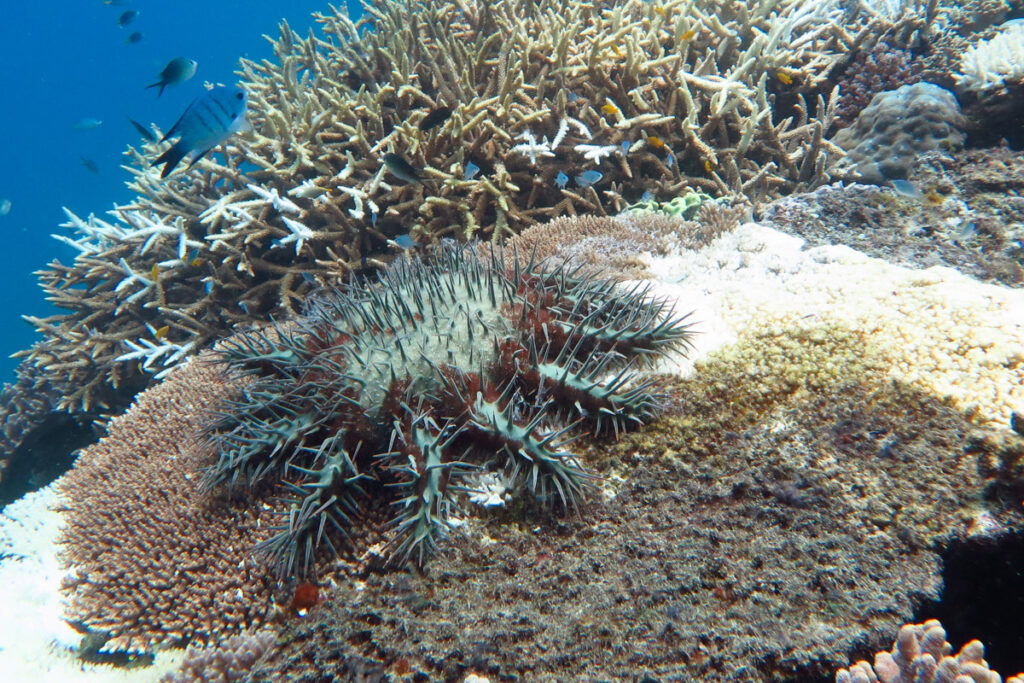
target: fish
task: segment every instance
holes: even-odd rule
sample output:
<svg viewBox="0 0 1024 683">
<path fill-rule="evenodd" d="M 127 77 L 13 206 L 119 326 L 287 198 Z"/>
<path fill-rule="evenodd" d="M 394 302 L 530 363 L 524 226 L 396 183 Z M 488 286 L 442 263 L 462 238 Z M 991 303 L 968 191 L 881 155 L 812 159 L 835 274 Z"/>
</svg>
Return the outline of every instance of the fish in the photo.
<svg viewBox="0 0 1024 683">
<path fill-rule="evenodd" d="M 165 325 L 161 327 L 154 330 L 153 335 L 157 340 L 161 340 L 165 338 L 169 332 L 169 325 Z"/>
<path fill-rule="evenodd" d="M 80 164 L 92 173 L 96 175 L 100 175 L 99 167 L 93 159 L 83 157 Z"/>
<path fill-rule="evenodd" d="M 399 235 L 387 241 L 387 242 L 404 250 L 409 250 L 415 248 L 419 244 L 407 233 L 405 234 Z"/>
<path fill-rule="evenodd" d="M 693 29 L 688 29 L 681 35 L 681 39 L 687 41 L 693 38 L 697 35 L 697 31 Z"/>
<path fill-rule="evenodd" d="M 621 151 L 623 156 L 627 155 L 632 145 L 631 141 L 625 140 L 621 142 Z"/>
<path fill-rule="evenodd" d="M 176 57 L 168 62 L 160 74 L 160 79 L 152 84 L 146 86 L 147 90 L 149 88 L 159 87 L 158 98 L 167 86 L 180 84 L 190 79 L 196 73 L 197 61 L 193 59 L 189 59 L 182 57 Z"/>
<path fill-rule="evenodd" d="M 136 44 L 142 41 L 143 37 L 143 33 L 136 31 L 131 33 L 126 40 L 126 45 Z"/>
<path fill-rule="evenodd" d="M 909 199 L 921 201 L 926 197 L 915 184 L 905 179 L 893 179 L 888 182 L 893 190 L 898 194 Z"/>
<path fill-rule="evenodd" d="M 391 173 L 399 179 L 409 183 L 421 182 L 422 179 L 419 173 L 411 164 L 398 154 L 394 153 L 386 153 L 383 158 L 384 164 Z"/>
<path fill-rule="evenodd" d="M 117 23 L 119 27 L 124 28 L 135 20 L 139 13 L 137 10 L 132 9 L 124 11 L 118 18 Z"/>
<path fill-rule="evenodd" d="M 603 174 L 601 172 L 594 170 L 589 170 L 575 176 L 576 183 L 581 187 L 588 187 L 598 182 L 603 178 Z"/>
<path fill-rule="evenodd" d="M 184 157 L 189 157 L 189 168 L 214 147 L 246 127 L 247 93 L 243 89 L 233 86 L 218 86 L 201 95 L 192 101 L 181 116 L 159 142 L 163 142 L 173 137 L 178 137 L 177 141 L 155 161 L 153 165 L 165 164 L 160 178 L 166 178 Z"/>
<path fill-rule="evenodd" d="M 156 142 L 157 138 L 151 130 L 133 119 L 129 118 L 130 122 L 142 138 L 148 142 Z"/>
<path fill-rule="evenodd" d="M 601 106 L 601 111 L 608 115 L 613 116 L 617 116 L 621 113 L 619 108 L 615 104 L 607 103 Z"/>
<path fill-rule="evenodd" d="M 95 129 L 102 125 L 103 121 L 96 118 L 82 118 L 71 126 L 76 130 L 83 131 Z"/>
<path fill-rule="evenodd" d="M 664 149 L 668 147 L 659 137 L 655 136 L 648 136 L 646 140 L 647 144 L 656 149 Z"/>
<path fill-rule="evenodd" d="M 5 216 L 9 214 L 12 208 L 12 203 L 10 199 L 4 198 L 0 200 L 0 217 Z"/>
<path fill-rule="evenodd" d="M 555 183 L 560 189 L 565 187 L 567 185 L 569 178 L 563 171 L 559 171 L 559 172 L 555 179 Z"/>
<path fill-rule="evenodd" d="M 787 73 L 780 71 L 775 74 L 778 80 L 785 85 L 793 85 L 793 78 Z"/>
<path fill-rule="evenodd" d="M 477 176 L 480 171 L 480 167 L 471 161 L 467 161 L 465 166 L 464 175 L 464 180 L 471 180 Z"/>
<path fill-rule="evenodd" d="M 444 106 L 440 106 L 429 111 L 425 117 L 419 122 L 419 129 L 424 132 L 441 125 L 451 116 L 453 110 L 449 107 Z"/>
</svg>

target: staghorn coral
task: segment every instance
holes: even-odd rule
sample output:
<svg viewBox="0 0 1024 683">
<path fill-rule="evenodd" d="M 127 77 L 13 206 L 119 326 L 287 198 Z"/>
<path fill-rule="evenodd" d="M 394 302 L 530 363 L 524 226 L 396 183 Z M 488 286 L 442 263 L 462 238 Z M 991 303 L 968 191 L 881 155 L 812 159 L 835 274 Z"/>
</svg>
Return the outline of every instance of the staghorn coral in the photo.
<svg viewBox="0 0 1024 683">
<path fill-rule="evenodd" d="M 848 669 L 839 669 L 835 676 L 836 683 L 942 683 L 1000 683 L 1001 679 L 996 672 L 989 670 L 984 658 L 984 647 L 980 641 L 974 640 L 964 645 L 958 653 L 952 655 L 952 647 L 945 639 L 946 634 L 939 621 L 933 619 L 920 624 L 907 624 L 902 626 L 890 652 L 880 652 L 876 654 L 873 666 L 865 661 L 859 661 Z M 1006 683 L 1023 683 L 1024 675 L 1010 677 Z"/>
<path fill-rule="evenodd" d="M 347 531 L 366 503 L 390 489 L 398 510 L 386 551 L 389 561 L 423 560 L 453 523 L 458 493 L 478 490 L 480 478 L 495 477 L 509 494 L 528 491 L 543 502 L 575 507 L 591 476 L 569 450 L 571 423 L 586 421 L 597 431 L 621 431 L 659 412 L 662 399 L 651 382 L 638 379 L 635 366 L 688 346 L 690 333 L 682 318 L 667 317 L 665 302 L 647 298 L 645 286 L 621 289 L 612 281 L 578 275 L 561 263 L 553 269 L 535 261 L 508 269 L 497 252 L 482 256 L 477 248 L 445 245 L 426 263 L 414 258 L 395 261 L 377 284 L 357 283 L 347 291 L 324 294 L 292 325 L 244 334 L 223 344 L 224 360 L 239 373 L 255 376 L 241 398 L 229 403 L 209 432 L 220 457 L 206 477 L 210 488 L 226 484 L 231 492 L 244 495 L 261 484 L 278 484 L 290 501 L 284 521 L 258 549 L 271 557 L 280 575 L 309 572 L 321 543 L 335 552 L 352 543 Z"/>
<path fill-rule="evenodd" d="M 62 314 L 30 318 L 45 340 L 22 353 L 61 394 L 60 408 L 76 412 L 105 407 L 107 390 L 123 391 L 224 336 L 234 326 L 296 311 L 310 290 L 386 260 L 386 239 L 412 230 L 415 240 L 475 236 L 498 239 L 555 216 L 616 211 L 648 191 L 668 197 L 687 185 L 717 194 L 768 196 L 821 183 L 830 145 L 823 137 L 832 113 L 822 94 L 830 69 L 852 49 L 871 49 L 877 31 L 892 25 L 883 18 L 865 16 L 843 25 L 837 3 L 764 0 L 752 7 L 738 0 L 672 1 L 656 7 L 636 0 L 624 4 L 503 1 L 431 0 L 425 3 L 387 2 L 367 6 L 358 25 L 339 8 L 318 17 L 322 32 L 299 38 L 284 23 L 274 47 L 278 62 L 240 63 L 255 132 L 235 137 L 194 167 L 165 181 L 147 164 L 165 148 L 157 143 L 129 150 L 136 200 L 114 208 L 111 219 L 69 215 L 73 235 L 59 237 L 80 252 L 72 264 L 53 263 L 39 275 L 43 288 Z M 396 183 L 381 164 L 384 153 L 398 153 L 422 170 L 423 183 Z M 559 187 L 553 179 L 598 167 L 605 175 L 596 185 Z M 453 111 L 443 124 L 425 132 L 418 127 L 430 111 L 443 105 Z M 924 19 L 911 11 L 902 25 L 920 28 Z M 468 173 L 471 160 L 481 172 Z"/>
</svg>

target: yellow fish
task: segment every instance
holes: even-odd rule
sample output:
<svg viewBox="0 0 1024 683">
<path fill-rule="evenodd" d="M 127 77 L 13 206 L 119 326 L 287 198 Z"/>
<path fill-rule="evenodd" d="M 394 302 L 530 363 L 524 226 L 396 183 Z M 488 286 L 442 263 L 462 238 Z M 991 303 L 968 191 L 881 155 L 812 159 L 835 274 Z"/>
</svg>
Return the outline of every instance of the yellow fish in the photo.
<svg viewBox="0 0 1024 683">
<path fill-rule="evenodd" d="M 779 81 L 786 85 L 793 85 L 793 78 L 789 74 L 779 71 L 776 75 Z"/>
<path fill-rule="evenodd" d="M 159 273 L 159 266 L 156 264 L 154 264 L 151 269 L 151 278 L 154 282 L 158 279 Z"/>
<path fill-rule="evenodd" d="M 165 325 L 155 330 L 154 336 L 157 340 L 161 340 L 166 337 L 169 331 L 169 326 Z"/>
<path fill-rule="evenodd" d="M 623 53 L 621 51 L 616 45 L 612 44 L 610 47 L 614 54 L 618 57 L 623 57 Z"/>
<path fill-rule="evenodd" d="M 693 29 L 689 29 L 681 35 L 682 40 L 690 40 L 696 36 L 697 32 Z"/>
<path fill-rule="evenodd" d="M 620 111 L 618 107 L 610 103 L 607 103 L 601 106 L 601 111 L 610 116 L 615 116 L 619 115 Z"/>
<path fill-rule="evenodd" d="M 667 146 L 661 139 L 656 136 L 649 136 L 646 140 L 648 144 L 652 147 L 656 149 L 665 149 Z"/>
<path fill-rule="evenodd" d="M 704 167 L 707 172 L 712 172 L 712 168 L 713 168 L 711 163 L 710 160 L 705 160 L 704 163 Z"/>
</svg>

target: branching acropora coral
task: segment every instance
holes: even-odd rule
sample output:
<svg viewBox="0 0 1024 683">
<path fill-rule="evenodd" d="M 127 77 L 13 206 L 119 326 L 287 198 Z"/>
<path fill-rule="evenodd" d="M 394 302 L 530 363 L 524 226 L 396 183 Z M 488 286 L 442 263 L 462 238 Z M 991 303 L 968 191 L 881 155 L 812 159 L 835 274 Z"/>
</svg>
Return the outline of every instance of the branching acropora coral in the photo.
<svg viewBox="0 0 1024 683">
<path fill-rule="evenodd" d="M 526 490 L 543 502 L 572 507 L 592 477 L 568 449 L 574 423 L 585 420 L 597 431 L 617 432 L 658 412 L 662 401 L 652 381 L 638 377 L 636 366 L 671 351 L 686 348 L 691 333 L 683 318 L 671 316 L 666 303 L 648 298 L 643 287 L 624 289 L 618 284 L 535 263 L 507 268 L 502 254 L 446 244 L 430 263 L 404 258 L 385 271 L 378 283 L 360 282 L 350 289 L 321 296 L 296 323 L 248 333 L 226 343 L 223 357 L 232 368 L 257 376 L 242 399 L 232 402 L 209 431 L 220 458 L 207 476 L 210 487 L 226 484 L 237 494 L 268 481 L 295 498 L 278 534 L 261 545 L 284 575 L 308 569 L 320 543 L 337 550 L 370 489 L 393 491 L 397 512 L 388 555 L 395 561 L 422 560 L 450 524 L 459 492 L 472 492 L 481 474 L 497 476 L 510 494 Z"/>
</svg>

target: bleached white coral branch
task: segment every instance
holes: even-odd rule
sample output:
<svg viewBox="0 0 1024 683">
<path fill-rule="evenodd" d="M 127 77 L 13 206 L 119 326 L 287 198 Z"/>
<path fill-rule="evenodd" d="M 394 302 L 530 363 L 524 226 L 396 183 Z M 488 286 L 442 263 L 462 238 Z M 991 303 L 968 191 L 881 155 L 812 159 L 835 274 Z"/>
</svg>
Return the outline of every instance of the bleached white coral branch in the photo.
<svg viewBox="0 0 1024 683">
<path fill-rule="evenodd" d="M 599 164 L 602 158 L 616 152 L 620 148 L 614 145 L 603 145 L 579 144 L 574 147 L 575 151 L 582 153 L 585 159 L 591 160 Z"/>
<path fill-rule="evenodd" d="M 1024 22 L 1015 20 L 1003 28 L 995 37 L 972 46 L 961 57 L 960 73 L 953 74 L 957 85 L 973 91 L 983 91 L 1012 84 L 1024 82 Z"/>
<path fill-rule="evenodd" d="M 115 361 L 142 360 L 142 370 L 154 371 L 153 365 L 159 361 L 164 369 L 154 375 L 155 379 L 160 379 L 167 375 L 177 364 L 191 353 L 195 346 L 194 342 L 188 342 L 183 345 L 168 341 L 156 343 L 148 339 L 140 338 L 137 343 L 127 339 L 123 343 L 132 350 L 115 358 Z M 151 326 L 147 325 L 154 332 Z"/>
<path fill-rule="evenodd" d="M 250 183 L 246 186 L 280 213 L 289 213 L 300 214 L 302 211 L 300 207 L 295 204 L 289 199 L 280 195 L 276 188 L 267 189 L 255 184 Z"/>
<path fill-rule="evenodd" d="M 315 234 L 310 228 L 299 222 L 285 216 L 281 216 L 282 220 L 292 233 L 276 241 L 274 246 L 282 246 L 294 242 L 295 244 L 295 253 L 298 254 L 306 240 L 314 238 Z"/>
<path fill-rule="evenodd" d="M 70 221 L 60 224 L 60 227 L 70 228 L 79 232 L 81 236 L 74 240 L 65 236 L 53 234 L 53 238 L 74 248 L 80 252 L 94 254 L 103 251 L 107 246 L 124 238 L 126 234 L 125 229 L 97 218 L 91 213 L 87 220 L 83 220 L 68 209 L 63 207 L 65 213 Z"/>
<path fill-rule="evenodd" d="M 535 137 L 532 131 L 527 130 L 515 138 L 525 142 L 512 147 L 511 151 L 518 153 L 529 158 L 531 165 L 536 165 L 537 157 L 553 157 L 555 156 L 547 142 L 538 142 Z"/>
<path fill-rule="evenodd" d="M 559 146 L 564 139 L 568 131 L 569 125 L 567 118 L 562 118 L 560 122 L 558 130 L 554 138 L 550 144 L 550 149 L 553 150 Z"/>
</svg>

